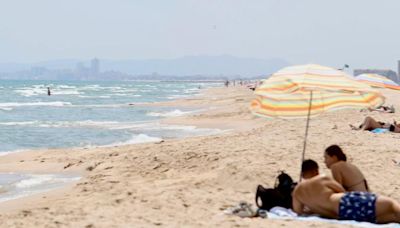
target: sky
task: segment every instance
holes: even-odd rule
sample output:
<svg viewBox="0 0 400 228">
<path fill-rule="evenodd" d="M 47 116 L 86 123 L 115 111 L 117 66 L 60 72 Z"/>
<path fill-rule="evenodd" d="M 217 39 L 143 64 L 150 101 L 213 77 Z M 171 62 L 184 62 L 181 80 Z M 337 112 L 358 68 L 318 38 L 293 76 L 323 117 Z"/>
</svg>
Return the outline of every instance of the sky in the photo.
<svg viewBox="0 0 400 228">
<path fill-rule="evenodd" d="M 0 62 L 34 62 L 58 59 L 89 59 L 94 57 L 117 60 L 130 59 L 171 59 L 185 56 L 218 55 L 227 55 L 265 59 L 280 58 L 294 64 L 316 63 L 336 67 L 346 64 L 353 68 L 390 68 L 397 71 L 397 60 L 400 60 L 400 1 L 395 0 L 231 0 L 71 0 L 0 0 Z"/>
</svg>

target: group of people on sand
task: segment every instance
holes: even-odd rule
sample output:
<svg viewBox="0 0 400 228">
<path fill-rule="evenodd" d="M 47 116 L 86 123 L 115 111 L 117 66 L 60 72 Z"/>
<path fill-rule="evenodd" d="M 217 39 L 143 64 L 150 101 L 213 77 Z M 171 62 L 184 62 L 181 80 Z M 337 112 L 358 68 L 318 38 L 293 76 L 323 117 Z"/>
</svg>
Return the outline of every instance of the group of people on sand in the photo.
<svg viewBox="0 0 400 228">
<path fill-rule="evenodd" d="M 350 124 L 350 126 L 352 129 L 353 130 L 361 130 L 372 131 L 376 129 L 386 129 L 392 132 L 396 133 L 400 133 L 400 124 L 398 124 L 394 119 L 393 123 L 384 122 L 378 121 L 374 119 L 371 117 L 367 116 L 362 123 L 358 126 L 354 126 Z"/>
<path fill-rule="evenodd" d="M 245 86 L 251 90 L 255 91 L 254 90 L 262 83 L 260 81 L 256 81 L 244 80 L 246 81 L 241 80 L 235 81 L 237 80 L 231 80 L 233 81 L 226 80 L 224 83 L 225 87 L 233 86 L 234 87 L 238 85 L 239 86 Z"/>
<path fill-rule="evenodd" d="M 396 133 L 400 133 L 400 124 L 398 124 L 394 119 L 393 123 L 388 122 L 384 122 L 378 121 L 373 118 L 369 116 L 367 116 L 359 126 L 355 126 L 351 124 L 349 124 L 352 130 L 360 130 L 371 131 L 380 130 L 377 132 L 381 132 L 390 131 Z M 376 111 L 384 113 L 395 113 L 395 109 L 393 105 L 389 106 L 383 106 L 383 105 L 373 109 L 369 108 L 365 110 L 372 111 Z"/>
<path fill-rule="evenodd" d="M 324 161 L 326 165 L 332 172 L 332 178 L 324 175 L 320 175 L 318 164 L 312 160 L 305 160 L 302 164 L 301 170 L 303 181 L 296 186 L 292 193 L 293 201 L 293 210 L 299 214 L 317 214 L 323 217 L 345 220 L 366 221 L 366 222 L 379 223 L 400 222 L 400 204 L 388 197 L 380 196 L 370 192 L 367 181 L 361 171 L 354 165 L 348 162 L 346 156 L 338 145 L 333 145 L 326 148 L 324 155 Z"/>
<path fill-rule="evenodd" d="M 393 105 L 388 106 L 382 105 L 375 108 L 370 108 L 360 110 L 362 111 L 366 111 L 364 110 L 371 111 L 375 111 L 385 113 L 395 113 L 395 109 Z"/>
</svg>

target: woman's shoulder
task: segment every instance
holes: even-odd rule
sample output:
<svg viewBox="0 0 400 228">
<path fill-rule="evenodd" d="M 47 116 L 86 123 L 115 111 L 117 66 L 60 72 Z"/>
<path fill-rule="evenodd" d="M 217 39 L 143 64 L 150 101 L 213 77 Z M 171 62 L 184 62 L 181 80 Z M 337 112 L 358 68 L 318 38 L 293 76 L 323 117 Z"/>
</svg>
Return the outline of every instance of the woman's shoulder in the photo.
<svg viewBox="0 0 400 228">
<path fill-rule="evenodd" d="M 333 169 L 339 169 L 344 167 L 348 167 L 349 165 L 349 163 L 345 161 L 339 161 L 337 162 L 333 164 L 332 164 L 330 168 Z"/>
<path fill-rule="evenodd" d="M 355 165 L 351 163 L 344 161 L 339 161 L 331 166 L 331 170 L 339 171 L 346 171 L 357 172 L 361 173 L 360 169 Z"/>
</svg>

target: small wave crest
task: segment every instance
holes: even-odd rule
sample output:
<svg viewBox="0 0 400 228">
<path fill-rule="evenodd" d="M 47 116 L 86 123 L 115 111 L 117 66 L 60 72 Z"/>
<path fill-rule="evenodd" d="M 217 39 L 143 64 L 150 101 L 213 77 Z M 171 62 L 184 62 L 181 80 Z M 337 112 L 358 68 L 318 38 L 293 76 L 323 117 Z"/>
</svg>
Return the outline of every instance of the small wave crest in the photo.
<svg viewBox="0 0 400 228">
<path fill-rule="evenodd" d="M 14 185 L 18 188 L 26 188 L 36 186 L 42 184 L 46 182 L 49 182 L 53 177 L 52 175 L 48 175 L 34 176 L 32 175 L 29 179 L 25 179 L 18 182 Z"/>
<path fill-rule="evenodd" d="M 167 112 L 151 112 L 147 113 L 148 116 L 159 117 L 173 117 L 185 115 L 190 113 L 192 112 L 185 112 L 178 109 L 175 110 Z"/>
<path fill-rule="evenodd" d="M 46 128 L 66 128 L 70 127 L 81 128 L 94 128 L 113 129 L 117 129 L 115 130 L 122 129 L 140 128 L 152 125 L 150 123 L 142 122 L 128 122 L 106 121 L 99 121 L 87 120 L 85 121 L 31 121 L 9 122 L 0 122 L 0 126 L 30 126 Z"/>
<path fill-rule="evenodd" d="M 155 137 L 149 136 L 145 134 L 137 134 L 139 135 L 135 135 L 130 139 L 128 140 L 123 142 L 119 142 L 108 145 L 106 146 L 115 146 L 124 145 L 135 144 L 151 142 L 158 142 L 162 140 L 162 138 Z"/>
<path fill-rule="evenodd" d="M 54 102 L 37 102 L 19 103 L 15 102 L 5 103 L 0 103 L 0 108 L 21 107 L 26 106 L 53 106 L 58 107 L 70 105 L 72 104 L 69 102 L 56 101 Z"/>
<path fill-rule="evenodd" d="M 48 174 L 41 175 L 35 174 L 29 174 L 9 173 L 4 174 L 0 174 L 1 183 L 0 188 L 0 202 L 19 198 L 37 193 L 46 191 L 54 189 L 63 186 L 69 182 L 78 181 L 81 177 L 68 175 Z"/>
<path fill-rule="evenodd" d="M 20 189 L 25 188 L 30 188 L 35 187 L 46 184 L 65 183 L 72 181 L 78 180 L 81 178 L 79 177 L 61 177 L 57 175 L 49 175 L 51 174 L 45 175 L 35 175 L 31 174 L 33 175 L 28 175 L 28 178 L 26 179 L 21 180 L 15 184 L 15 187 Z"/>
<path fill-rule="evenodd" d="M 46 85 L 33 85 L 30 87 L 25 87 L 19 88 L 14 90 L 14 92 L 22 96 L 27 97 L 37 96 L 42 95 L 46 95 L 47 93 L 47 87 L 51 87 L 52 96 L 53 95 L 76 95 L 80 94 L 77 90 L 77 86 L 61 85 L 51 85 L 53 84 L 45 86 Z"/>
<path fill-rule="evenodd" d="M 0 125 L 3 126 L 21 126 L 30 125 L 34 125 L 40 122 L 38 121 L 24 121 L 20 122 L 0 122 Z"/>
</svg>

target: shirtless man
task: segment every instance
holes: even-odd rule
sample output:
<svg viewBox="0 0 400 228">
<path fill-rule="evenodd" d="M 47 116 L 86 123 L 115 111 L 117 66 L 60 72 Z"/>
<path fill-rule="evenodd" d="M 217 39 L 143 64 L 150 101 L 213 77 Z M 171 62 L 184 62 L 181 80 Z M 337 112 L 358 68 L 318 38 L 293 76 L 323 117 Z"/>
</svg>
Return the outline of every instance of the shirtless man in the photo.
<svg viewBox="0 0 400 228">
<path fill-rule="evenodd" d="M 374 194 L 366 192 L 349 192 L 345 193 L 345 189 L 337 182 L 330 177 L 324 176 L 318 174 L 318 167 L 317 163 L 311 160 L 305 160 L 302 165 L 302 176 L 305 180 L 298 184 L 293 192 L 293 210 L 299 214 L 305 214 L 316 213 L 323 217 L 345 220 L 365 221 L 375 223 L 379 223 L 400 222 L 400 205 L 392 199 L 382 196 L 377 196 Z"/>
</svg>

